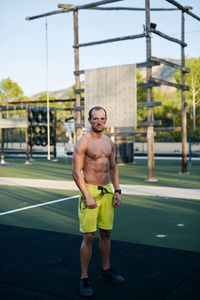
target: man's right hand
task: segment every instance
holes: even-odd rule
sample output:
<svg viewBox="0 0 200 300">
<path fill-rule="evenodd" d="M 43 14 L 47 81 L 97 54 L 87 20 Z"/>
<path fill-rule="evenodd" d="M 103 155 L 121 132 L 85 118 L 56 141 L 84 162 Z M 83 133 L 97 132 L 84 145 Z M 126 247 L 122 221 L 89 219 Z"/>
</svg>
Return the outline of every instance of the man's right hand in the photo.
<svg viewBox="0 0 200 300">
<path fill-rule="evenodd" d="M 97 207 L 97 204 L 93 197 L 88 198 L 86 200 L 87 206 L 89 209 L 93 209 Z"/>
</svg>

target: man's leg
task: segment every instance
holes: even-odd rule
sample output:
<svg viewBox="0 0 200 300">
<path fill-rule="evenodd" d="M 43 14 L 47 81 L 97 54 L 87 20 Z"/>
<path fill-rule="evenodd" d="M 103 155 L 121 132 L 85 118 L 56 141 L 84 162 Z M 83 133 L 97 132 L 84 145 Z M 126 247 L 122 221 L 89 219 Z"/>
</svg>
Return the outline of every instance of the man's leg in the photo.
<svg viewBox="0 0 200 300">
<path fill-rule="evenodd" d="M 102 279 L 110 281 L 114 283 L 121 284 L 125 281 L 123 277 L 110 267 L 110 230 L 106 230 L 100 229 L 100 233 L 99 246 L 102 257 L 102 269 L 101 269 L 99 277 Z"/>
<path fill-rule="evenodd" d="M 81 279 L 83 278 L 87 278 L 88 276 L 88 272 L 87 274 L 88 267 L 90 260 L 92 252 L 92 243 L 94 239 L 95 233 L 96 232 L 91 232 L 93 233 L 85 233 L 83 237 L 83 239 L 80 250 L 81 269 Z"/>
<path fill-rule="evenodd" d="M 99 248 L 101 253 L 102 259 L 102 269 L 105 270 L 109 269 L 110 267 L 110 230 L 107 230 L 99 229 L 100 231 Z"/>
</svg>

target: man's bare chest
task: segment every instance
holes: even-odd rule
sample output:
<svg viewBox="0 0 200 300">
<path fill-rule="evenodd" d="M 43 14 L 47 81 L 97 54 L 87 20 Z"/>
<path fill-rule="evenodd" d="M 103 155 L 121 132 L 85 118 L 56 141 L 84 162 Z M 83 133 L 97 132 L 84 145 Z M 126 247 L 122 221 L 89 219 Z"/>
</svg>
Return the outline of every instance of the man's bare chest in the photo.
<svg viewBox="0 0 200 300">
<path fill-rule="evenodd" d="M 112 150 L 111 144 L 110 143 L 100 142 L 91 142 L 93 143 L 89 143 L 87 151 L 87 155 L 90 159 L 94 159 L 95 160 L 101 158 L 109 158 L 111 154 Z"/>
</svg>

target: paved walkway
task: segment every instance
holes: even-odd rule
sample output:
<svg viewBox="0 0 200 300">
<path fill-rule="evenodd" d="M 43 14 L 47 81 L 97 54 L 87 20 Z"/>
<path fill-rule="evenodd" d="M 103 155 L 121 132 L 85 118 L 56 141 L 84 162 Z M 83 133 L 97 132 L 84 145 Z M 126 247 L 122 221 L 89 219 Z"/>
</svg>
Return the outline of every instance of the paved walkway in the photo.
<svg viewBox="0 0 200 300">
<path fill-rule="evenodd" d="M 135 195 L 156 196 L 168 198 L 172 198 L 193 199 L 200 200 L 200 189 L 188 189 L 184 188 L 164 187 L 159 186 L 137 185 L 127 185 L 121 184 L 120 186 L 122 190 L 123 194 Z M 0 177 L 0 185 L 23 186 L 27 187 L 40 188 L 56 189 L 75 190 L 79 191 L 76 185 L 73 181 L 46 180 L 34 179 L 20 178 Z"/>
</svg>

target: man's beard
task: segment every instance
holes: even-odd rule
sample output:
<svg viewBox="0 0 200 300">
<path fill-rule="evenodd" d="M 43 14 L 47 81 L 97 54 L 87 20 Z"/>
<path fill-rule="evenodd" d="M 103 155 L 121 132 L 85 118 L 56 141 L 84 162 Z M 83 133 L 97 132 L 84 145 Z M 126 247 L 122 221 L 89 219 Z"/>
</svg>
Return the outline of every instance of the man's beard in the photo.
<svg viewBox="0 0 200 300">
<path fill-rule="evenodd" d="M 103 127 L 99 129 L 95 127 L 92 127 L 92 130 L 96 133 L 98 133 L 103 132 L 104 128 Z"/>
</svg>

